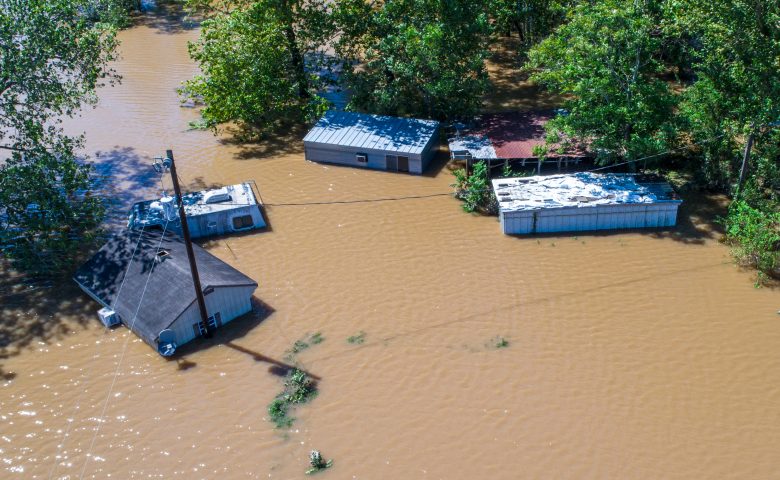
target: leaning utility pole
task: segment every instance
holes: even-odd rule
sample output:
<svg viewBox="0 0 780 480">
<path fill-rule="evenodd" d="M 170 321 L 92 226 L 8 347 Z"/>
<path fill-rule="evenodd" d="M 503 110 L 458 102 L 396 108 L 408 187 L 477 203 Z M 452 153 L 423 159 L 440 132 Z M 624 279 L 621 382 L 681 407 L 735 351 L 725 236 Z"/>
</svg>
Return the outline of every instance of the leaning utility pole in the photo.
<svg viewBox="0 0 780 480">
<path fill-rule="evenodd" d="M 213 330 L 208 323 L 208 315 L 196 263 L 183 202 L 175 166 L 174 158 L 171 150 L 167 150 L 166 153 L 167 158 L 170 162 L 170 171 L 175 194 L 175 200 L 178 206 L 182 232 L 187 253 L 191 272 L 202 323 L 206 332 L 206 337 L 211 337 Z"/>
</svg>

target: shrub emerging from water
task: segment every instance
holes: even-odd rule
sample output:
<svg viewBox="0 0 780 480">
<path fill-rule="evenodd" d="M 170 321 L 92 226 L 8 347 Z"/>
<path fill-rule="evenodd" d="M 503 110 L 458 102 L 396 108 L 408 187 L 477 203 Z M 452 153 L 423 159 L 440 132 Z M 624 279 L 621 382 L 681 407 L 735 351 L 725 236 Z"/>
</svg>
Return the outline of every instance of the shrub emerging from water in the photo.
<svg viewBox="0 0 780 480">
<path fill-rule="evenodd" d="M 358 334 L 351 336 L 347 338 L 347 342 L 351 344 L 360 344 L 364 343 L 366 335 L 366 332 L 362 331 L 361 330 Z"/>
<path fill-rule="evenodd" d="M 307 403 L 314 398 L 317 394 L 316 382 L 304 372 L 296 368 L 291 371 L 287 376 L 284 383 L 285 388 L 271 403 L 268 408 L 268 412 L 271 419 L 276 425 L 277 428 L 290 427 L 295 419 L 289 415 L 290 408 L 295 405 Z"/>
<path fill-rule="evenodd" d="M 312 450 L 310 454 L 310 462 L 311 468 L 304 472 L 308 475 L 312 474 L 331 467 L 333 463 L 333 459 L 325 461 L 321 454 L 319 450 Z"/>
<path fill-rule="evenodd" d="M 507 348 L 510 344 L 506 338 L 502 336 L 496 336 L 489 340 L 489 341 L 486 345 L 488 348 L 495 349 Z"/>
<path fill-rule="evenodd" d="M 498 212 L 498 206 L 495 198 L 490 180 L 486 163 L 483 161 L 478 161 L 473 166 L 473 170 L 471 175 L 467 177 L 465 169 L 460 169 L 453 172 L 456 180 L 451 186 L 455 189 L 455 196 L 464 202 L 462 208 L 468 213 L 479 212 L 484 214 L 493 215 Z"/>
<path fill-rule="evenodd" d="M 321 344 L 325 339 L 320 331 L 296 341 L 291 348 L 285 352 L 284 360 L 293 362 L 297 354 L 313 345 Z"/>
<path fill-rule="evenodd" d="M 759 284 L 768 276 L 780 277 L 780 214 L 774 204 L 760 208 L 753 207 L 743 200 L 739 200 L 732 203 L 724 223 L 726 228 L 726 238 L 732 247 L 732 253 L 739 263 L 756 268 L 759 272 Z"/>
</svg>

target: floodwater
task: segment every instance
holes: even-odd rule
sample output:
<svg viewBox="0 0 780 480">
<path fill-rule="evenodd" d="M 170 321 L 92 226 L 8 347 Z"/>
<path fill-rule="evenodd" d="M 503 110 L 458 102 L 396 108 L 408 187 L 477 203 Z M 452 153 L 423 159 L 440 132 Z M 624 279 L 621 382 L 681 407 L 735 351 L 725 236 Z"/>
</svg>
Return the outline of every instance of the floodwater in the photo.
<svg viewBox="0 0 780 480">
<path fill-rule="evenodd" d="M 31 288 L 29 294 L 4 298 L 2 316 L 19 328 L 4 331 L 0 409 L 0 476 L 11 479 L 88 478 L 304 478 L 310 449 L 319 449 L 335 465 L 321 477 L 338 479 L 695 478 L 778 478 L 780 470 L 780 324 L 777 291 L 753 288 L 753 276 L 733 265 L 712 221 L 723 199 L 689 196 L 676 231 L 545 237 L 514 238 L 501 235 L 497 219 L 465 215 L 455 199 L 443 197 L 373 203 L 268 207 L 271 230 L 208 242 L 207 249 L 258 281 L 255 315 L 226 327 L 212 340 L 198 343 L 176 361 L 167 361 L 123 328 L 105 331 L 96 317 L 98 306 L 72 286 Z M 241 146 L 186 128 L 197 112 L 179 107 L 175 87 L 195 73 L 185 47 L 198 33 L 164 17 L 148 17 L 144 25 L 122 32 L 121 86 L 102 89 L 100 105 L 69 124 L 69 129 L 87 132 L 87 148 L 104 174 L 112 175 L 118 212 L 132 200 L 159 193 L 159 180 L 151 170 L 152 157 L 173 149 L 182 181 L 190 188 L 256 179 L 266 203 L 278 204 L 422 195 L 448 191 L 453 176 L 441 163 L 423 177 L 312 164 L 303 160 L 299 133 L 261 145 Z M 266 407 L 280 390 L 285 353 L 298 338 L 320 331 L 326 340 L 298 354 L 301 366 L 320 379 L 318 397 L 294 411 L 294 427 L 277 431 L 266 418 Z M 363 331 L 366 342 L 352 345 L 346 339 Z"/>
</svg>

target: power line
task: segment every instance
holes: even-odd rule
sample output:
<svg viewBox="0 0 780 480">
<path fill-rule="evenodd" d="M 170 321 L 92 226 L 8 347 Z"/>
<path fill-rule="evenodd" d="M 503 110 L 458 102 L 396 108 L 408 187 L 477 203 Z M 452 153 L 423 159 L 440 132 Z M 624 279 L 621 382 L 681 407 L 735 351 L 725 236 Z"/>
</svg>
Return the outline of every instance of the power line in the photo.
<svg viewBox="0 0 780 480">
<path fill-rule="evenodd" d="M 356 204 L 411 200 L 416 199 L 423 199 L 448 196 L 454 196 L 454 191 L 428 194 L 378 198 L 374 199 L 339 200 L 329 201 L 299 202 L 275 203 L 263 203 L 262 206 L 271 207 L 304 206 Z M 651 159 L 690 148 L 688 146 L 684 146 L 632 160 L 594 168 L 582 171 L 582 173 L 589 173 L 621 166 Z M 694 145 L 710 142 L 726 135 L 726 132 L 694 143 Z M 493 190 L 489 188 L 482 190 L 471 190 L 464 193 L 481 193 Z"/>
<path fill-rule="evenodd" d="M 124 343 L 121 354 L 105 399 L 103 405 L 101 413 L 98 419 L 98 424 L 96 428 L 87 451 L 82 469 L 79 478 L 83 479 L 90 456 L 107 410 L 107 406 L 114 388 L 119 372 L 120 371 L 134 325 L 136 321 L 150 280 L 156 264 L 154 261 L 151 266 L 135 312 L 132 320 L 129 326 L 130 331 L 127 336 Z M 159 254 L 162 242 L 164 239 L 168 224 L 167 219 L 155 253 Z"/>
<path fill-rule="evenodd" d="M 143 236 L 144 230 L 144 226 L 142 226 L 138 241 L 135 246 L 129 262 L 124 274 L 116 295 L 115 299 L 111 307 L 113 310 L 117 303 L 128 273 Z M 65 431 L 62 436 L 61 442 L 58 445 L 54 457 L 54 463 L 48 477 L 51 480 L 56 472 L 58 464 L 57 457 L 62 449 L 72 426 L 73 422 L 68 422 Z M 79 408 L 84 394 L 85 394 L 87 389 L 85 387 L 79 395 L 74 406 L 71 416 L 72 417 Z M 103 336 L 111 329 L 107 324 L 103 331 Z M 97 349 L 101 343 L 99 341 L 95 348 Z M 92 358 L 96 358 L 94 354 Z"/>
</svg>

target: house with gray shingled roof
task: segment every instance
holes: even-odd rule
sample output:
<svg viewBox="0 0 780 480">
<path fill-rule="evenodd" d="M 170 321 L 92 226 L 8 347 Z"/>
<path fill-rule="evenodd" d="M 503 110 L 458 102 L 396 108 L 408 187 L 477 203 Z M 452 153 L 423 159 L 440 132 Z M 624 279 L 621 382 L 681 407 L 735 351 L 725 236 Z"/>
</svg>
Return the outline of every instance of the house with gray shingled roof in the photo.
<svg viewBox="0 0 780 480">
<path fill-rule="evenodd" d="M 104 307 L 113 310 L 123 324 L 160 353 L 169 351 L 207 333 L 201 321 L 185 245 L 181 238 L 171 233 L 128 230 L 114 236 L 88 261 L 78 269 L 73 278 L 83 291 Z M 193 244 L 194 252 L 211 326 L 217 328 L 252 310 L 251 297 L 258 285 L 255 281 L 198 246 Z"/>
</svg>

